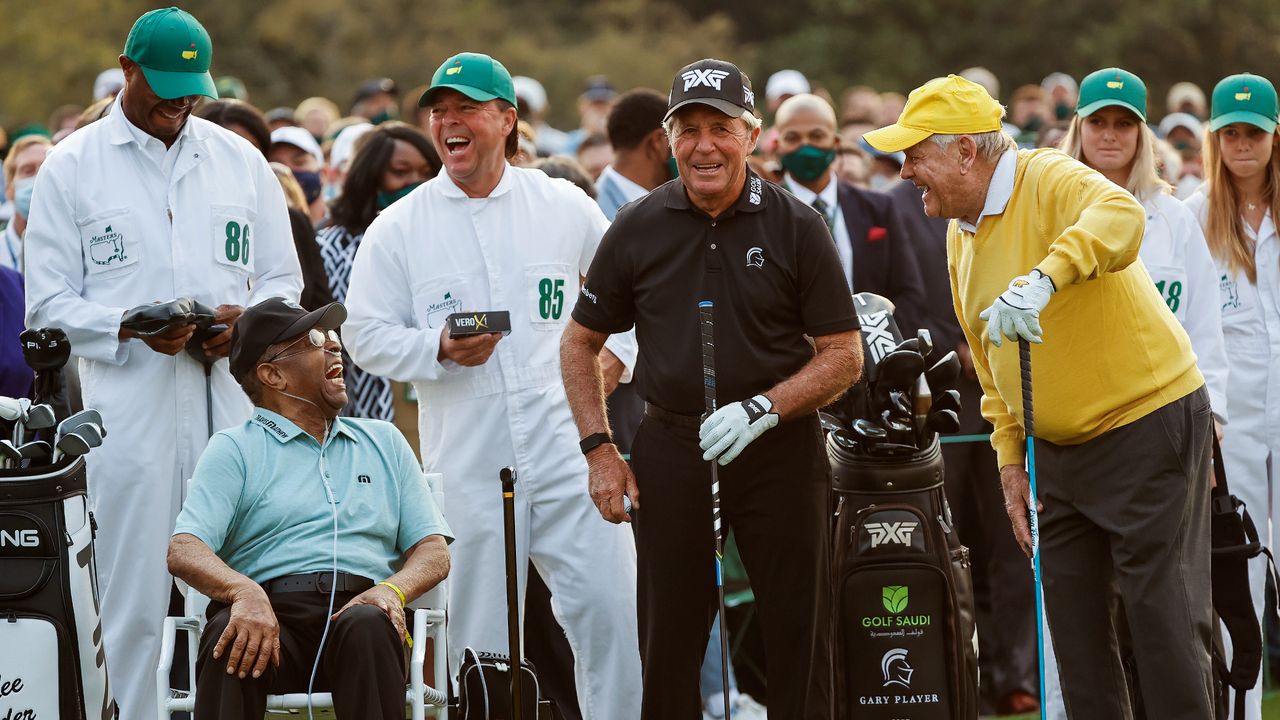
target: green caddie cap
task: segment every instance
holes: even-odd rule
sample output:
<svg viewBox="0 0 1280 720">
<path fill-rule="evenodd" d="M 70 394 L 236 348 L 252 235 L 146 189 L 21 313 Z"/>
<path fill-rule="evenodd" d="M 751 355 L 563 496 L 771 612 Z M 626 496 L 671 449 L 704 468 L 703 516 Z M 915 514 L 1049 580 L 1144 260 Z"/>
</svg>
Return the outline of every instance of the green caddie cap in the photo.
<svg viewBox="0 0 1280 720">
<path fill-rule="evenodd" d="M 1118 106 L 1129 110 L 1136 114 L 1144 123 L 1147 119 L 1147 89 L 1142 80 L 1134 74 L 1125 70 L 1113 67 L 1096 71 L 1085 77 L 1079 87 L 1077 114 L 1082 117 L 1086 117 L 1105 107 Z"/>
<path fill-rule="evenodd" d="M 154 93 L 163 100 L 195 95 L 201 95 L 217 99 L 218 94 L 209 71 L 212 57 L 212 43 L 206 30 L 192 15 L 175 7 L 151 11 L 141 16 L 134 24 L 127 38 L 123 54 L 142 68 L 143 74 Z"/>
<path fill-rule="evenodd" d="M 487 55 L 479 53 L 461 52 L 447 59 L 434 73 L 430 86 L 421 97 L 418 104 L 422 107 L 429 105 L 435 92 L 441 89 L 452 89 L 474 100 L 483 102 L 498 99 L 504 100 L 515 106 L 517 102 L 511 75 L 500 62 Z"/>
<path fill-rule="evenodd" d="M 1268 133 L 1275 132 L 1280 115 L 1275 87 L 1265 78 L 1247 73 L 1226 77 L 1216 85 L 1212 94 L 1209 130 L 1215 131 L 1234 123 L 1246 123 L 1257 127 Z"/>
</svg>

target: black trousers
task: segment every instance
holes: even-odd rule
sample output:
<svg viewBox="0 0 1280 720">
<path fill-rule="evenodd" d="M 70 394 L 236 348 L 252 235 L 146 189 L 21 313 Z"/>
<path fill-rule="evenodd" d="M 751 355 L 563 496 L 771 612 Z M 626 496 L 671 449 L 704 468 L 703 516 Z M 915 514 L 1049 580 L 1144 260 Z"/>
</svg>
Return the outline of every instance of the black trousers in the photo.
<svg viewBox="0 0 1280 720">
<path fill-rule="evenodd" d="M 260 679 L 226 674 L 228 651 L 214 661 L 212 651 L 230 619 L 230 606 L 212 601 L 207 611 L 208 622 L 201 636 L 197 662 L 195 719 L 200 720 L 259 720 L 264 716 L 267 694 L 305 692 L 325 626 L 329 596 L 318 592 L 289 592 L 270 595 L 270 600 L 280 626 L 281 663 L 278 669 L 270 666 Z M 340 718 L 376 718 L 401 720 L 405 717 L 406 649 L 403 638 L 397 638 L 393 625 L 380 609 L 363 604 L 349 609 L 331 624 L 315 682 L 314 692 L 332 692 L 336 715 Z M 335 612 L 354 597 L 355 593 L 337 593 L 334 602 Z"/>
<path fill-rule="evenodd" d="M 771 719 L 829 719 L 832 715 L 832 678 L 830 546 L 831 502 L 830 471 L 816 416 L 783 424 L 762 435 L 719 472 L 723 518 L 732 528 L 754 593 L 767 657 L 768 703 Z M 699 679 L 716 605 L 710 464 L 702 461 L 696 428 L 679 428 L 645 417 L 633 444 L 632 463 L 639 484 L 641 509 L 636 514 L 638 565 L 638 604 L 643 680 L 642 718 L 646 720 L 696 720 L 702 718 Z"/>
<path fill-rule="evenodd" d="M 1047 620 L 1053 637 L 1067 715 L 1074 720 L 1129 720 L 1133 715 L 1121 661 L 1113 604 L 1118 597 L 1128 623 L 1146 717 L 1164 720 L 1200 720 L 1213 717 L 1210 653 L 1212 621 L 1208 476 L 1211 459 L 1211 420 L 1207 392 L 1202 388 L 1137 420 L 1080 445 L 1064 446 L 1036 440 L 1038 493 L 1045 510 L 1040 514 L 1042 566 Z"/>
</svg>

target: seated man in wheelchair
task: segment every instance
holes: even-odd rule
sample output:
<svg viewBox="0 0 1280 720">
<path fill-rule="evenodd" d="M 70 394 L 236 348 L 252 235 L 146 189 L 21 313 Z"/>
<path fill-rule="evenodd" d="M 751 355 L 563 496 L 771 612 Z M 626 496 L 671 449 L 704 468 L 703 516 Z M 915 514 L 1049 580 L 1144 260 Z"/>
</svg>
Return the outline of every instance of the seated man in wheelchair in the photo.
<svg viewBox="0 0 1280 720">
<path fill-rule="evenodd" d="M 198 650 L 195 709 L 196 719 L 262 718 L 268 693 L 330 691 L 339 718 L 405 718 L 406 636 L 404 605 L 441 582 L 450 571 L 447 543 L 453 539 L 410 446 L 394 426 L 383 421 L 337 417 L 347 400 L 336 328 L 346 319 L 345 308 L 336 302 L 310 313 L 287 301 L 272 299 L 246 310 L 235 326 L 230 357 L 231 371 L 256 406 L 250 421 L 215 434 L 198 462 L 169 547 L 168 564 L 171 573 L 211 599 Z"/>
</svg>

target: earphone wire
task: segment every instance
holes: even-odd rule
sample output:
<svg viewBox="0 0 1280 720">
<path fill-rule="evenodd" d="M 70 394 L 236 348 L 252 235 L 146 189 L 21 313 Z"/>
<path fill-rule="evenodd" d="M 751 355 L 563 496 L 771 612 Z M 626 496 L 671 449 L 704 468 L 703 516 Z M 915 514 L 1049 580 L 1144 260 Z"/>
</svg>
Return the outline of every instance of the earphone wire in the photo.
<svg viewBox="0 0 1280 720">
<path fill-rule="evenodd" d="M 314 683 L 331 624 L 336 593 L 336 586 L 338 567 L 338 519 L 335 496 L 325 475 L 324 444 L 322 439 L 320 458 L 320 475 L 331 510 L 333 523 L 332 550 L 332 578 L 325 627 L 319 644 L 307 687 L 307 707 L 309 720 L 314 720 L 312 702 Z M 330 425 L 326 420 L 325 427 L 324 440 L 328 440 Z"/>
</svg>

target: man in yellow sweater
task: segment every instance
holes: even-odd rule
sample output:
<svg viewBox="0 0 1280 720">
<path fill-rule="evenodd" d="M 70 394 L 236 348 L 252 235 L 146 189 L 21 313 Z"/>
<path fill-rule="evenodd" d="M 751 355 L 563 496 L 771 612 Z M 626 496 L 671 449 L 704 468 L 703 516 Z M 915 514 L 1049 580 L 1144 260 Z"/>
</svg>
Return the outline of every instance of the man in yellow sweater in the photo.
<svg viewBox="0 0 1280 720">
<path fill-rule="evenodd" d="M 947 249 L 954 302 L 984 393 L 981 412 L 991 421 L 1008 513 L 1018 542 L 1031 554 L 1017 340 L 1033 341 L 1037 475 L 1045 604 L 1069 717 L 1091 720 L 1132 717 L 1109 606 L 1118 587 L 1128 621 L 1147 716 L 1167 720 L 1212 718 L 1210 647 L 1212 629 L 1208 490 L 1211 420 L 1208 397 L 1186 334 L 1160 297 L 1138 256 L 1145 220 L 1144 208 L 1130 195 L 1095 171 L 1055 150 L 1019 151 L 1002 129 L 1003 108 L 979 86 L 954 75 L 933 80 L 913 91 L 897 123 L 864 136 L 878 150 L 907 154 L 901 175 L 921 188 L 926 215 L 950 218 Z"/>
</svg>

